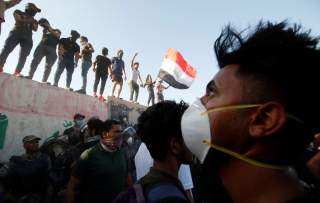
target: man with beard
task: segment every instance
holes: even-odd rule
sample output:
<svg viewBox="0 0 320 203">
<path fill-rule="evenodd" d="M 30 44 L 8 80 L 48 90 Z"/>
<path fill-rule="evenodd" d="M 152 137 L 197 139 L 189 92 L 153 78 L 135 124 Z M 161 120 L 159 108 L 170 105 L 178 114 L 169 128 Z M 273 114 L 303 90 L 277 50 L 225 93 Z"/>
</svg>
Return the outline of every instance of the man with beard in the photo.
<svg viewBox="0 0 320 203">
<path fill-rule="evenodd" d="M 21 72 L 25 64 L 28 55 L 29 55 L 33 45 L 32 36 L 32 31 L 37 31 L 38 27 L 38 22 L 33 18 L 37 13 L 41 11 L 36 5 L 32 3 L 28 3 L 25 8 L 25 11 L 15 10 L 14 13 L 14 17 L 16 22 L 14 27 L 12 31 L 10 32 L 9 36 L 6 40 L 3 48 L 0 54 L 0 72 L 3 72 L 3 67 L 9 55 L 19 43 L 21 47 L 19 56 L 18 63 L 15 70 L 14 75 L 21 76 Z"/>
<path fill-rule="evenodd" d="M 197 157 L 215 170 L 210 170 L 207 176 L 212 177 L 216 173 L 221 179 L 224 187 L 233 203 L 247 203 L 314 202 L 313 198 L 305 187 L 289 168 L 304 151 L 313 138 L 314 133 L 319 132 L 318 116 L 320 112 L 319 100 L 313 96 L 318 90 L 318 72 L 320 52 L 317 48 L 319 40 L 310 36 L 310 32 L 303 32 L 298 24 L 290 27 L 286 22 L 277 23 L 260 22 L 254 31 L 245 36 L 245 32 L 238 32 L 229 26 L 224 29 L 215 43 L 215 50 L 220 70 L 207 85 L 205 95 L 189 107 L 184 114 L 181 122 L 183 138 L 187 146 Z M 211 188 L 205 188 L 215 195 L 212 202 L 219 202 L 219 195 Z"/>
</svg>

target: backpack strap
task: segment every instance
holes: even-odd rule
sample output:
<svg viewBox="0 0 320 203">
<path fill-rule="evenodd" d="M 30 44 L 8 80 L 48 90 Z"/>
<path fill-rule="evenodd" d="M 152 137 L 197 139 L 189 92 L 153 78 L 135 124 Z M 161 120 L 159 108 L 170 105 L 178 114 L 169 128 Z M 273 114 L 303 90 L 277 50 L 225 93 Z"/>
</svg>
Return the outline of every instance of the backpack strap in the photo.
<svg viewBox="0 0 320 203">
<path fill-rule="evenodd" d="M 187 200 L 185 196 L 174 184 L 168 183 L 163 183 L 165 184 L 160 184 L 155 186 L 148 191 L 146 195 L 147 202 L 150 203 L 155 203 L 161 200 L 163 200 L 169 198 L 175 198 L 188 201 Z"/>
</svg>

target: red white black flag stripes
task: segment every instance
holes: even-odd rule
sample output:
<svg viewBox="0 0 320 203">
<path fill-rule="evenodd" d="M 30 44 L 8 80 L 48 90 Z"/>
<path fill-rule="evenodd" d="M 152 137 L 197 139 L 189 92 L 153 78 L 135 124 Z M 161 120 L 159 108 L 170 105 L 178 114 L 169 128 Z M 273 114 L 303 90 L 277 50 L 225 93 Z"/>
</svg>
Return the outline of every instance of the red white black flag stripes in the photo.
<svg viewBox="0 0 320 203">
<path fill-rule="evenodd" d="M 160 71 L 158 77 L 162 79 L 171 86 L 175 88 L 182 89 L 186 89 L 190 87 L 194 80 L 196 76 L 197 71 L 187 63 L 183 57 L 179 52 L 175 50 L 170 48 L 167 53 L 160 68 Z"/>
</svg>

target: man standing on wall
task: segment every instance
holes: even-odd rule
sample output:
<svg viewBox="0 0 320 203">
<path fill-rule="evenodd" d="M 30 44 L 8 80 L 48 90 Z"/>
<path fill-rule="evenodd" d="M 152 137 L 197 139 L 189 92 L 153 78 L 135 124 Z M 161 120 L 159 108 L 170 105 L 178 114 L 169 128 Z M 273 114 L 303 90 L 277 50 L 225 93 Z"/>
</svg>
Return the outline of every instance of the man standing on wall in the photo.
<svg viewBox="0 0 320 203">
<path fill-rule="evenodd" d="M 133 102 L 133 96 L 135 92 L 135 97 L 134 102 L 137 103 L 137 101 L 139 93 L 139 86 L 137 82 L 138 78 L 139 78 L 142 87 L 143 83 L 140 75 L 139 68 L 139 64 L 138 62 L 134 62 L 135 59 L 138 54 L 139 53 L 135 53 L 135 54 L 131 62 L 132 77 L 130 83 L 129 81 L 130 93 L 130 101 Z"/>
<path fill-rule="evenodd" d="M 45 69 L 42 80 L 43 83 L 46 83 L 51 71 L 51 69 L 57 58 L 56 49 L 58 43 L 61 35 L 61 31 L 59 29 L 55 29 L 51 27 L 47 19 L 40 19 L 39 21 L 39 25 L 43 27 L 43 33 L 41 42 L 39 44 L 34 52 L 33 61 L 32 59 L 29 75 L 25 78 L 32 79 L 37 68 L 44 56 L 45 57 L 46 57 Z"/>
<path fill-rule="evenodd" d="M 113 84 L 112 91 L 112 95 L 114 98 L 114 94 L 116 86 L 119 85 L 119 89 L 117 93 L 117 97 L 118 99 L 120 95 L 122 90 L 123 82 L 123 73 L 125 77 L 125 81 L 127 79 L 125 69 L 125 65 L 123 59 L 122 61 L 123 54 L 123 50 L 119 49 L 117 53 L 117 57 L 113 57 L 111 63 L 112 61 L 111 71 L 111 75 Z"/>
<path fill-rule="evenodd" d="M 93 90 L 93 96 L 96 97 L 97 97 L 97 93 L 96 95 L 98 85 L 101 78 L 100 93 L 99 100 L 104 101 L 105 101 L 105 97 L 104 99 L 103 94 L 105 86 L 108 76 L 108 70 L 110 74 L 111 72 L 109 71 L 111 66 L 111 61 L 108 57 L 107 59 L 108 51 L 108 49 L 104 47 L 102 50 L 102 55 L 98 55 L 96 58 L 95 62 L 93 64 L 93 70 L 95 73 L 95 80 Z"/>
<path fill-rule="evenodd" d="M 70 90 L 70 91 L 74 91 L 73 90 L 70 86 L 72 79 L 72 77 L 75 67 L 77 67 L 79 58 L 80 48 L 78 44 L 76 42 L 80 35 L 77 31 L 73 30 L 71 32 L 71 37 L 67 38 L 64 38 L 60 39 L 59 43 L 58 54 L 59 58 L 58 65 L 54 78 L 54 86 L 58 86 L 58 84 L 60 77 L 64 70 L 65 68 L 67 71 L 66 84 L 66 88 Z"/>
<path fill-rule="evenodd" d="M 28 55 L 29 55 L 33 45 L 32 36 L 32 31 L 37 31 L 38 27 L 38 22 L 33 18 L 37 13 L 41 11 L 36 5 L 32 3 L 28 3 L 25 8 L 25 11 L 15 10 L 14 13 L 14 17 L 16 22 L 14 27 L 12 31 L 10 32 L 9 36 L 6 40 L 3 48 L 0 55 L 0 72 L 3 72 L 3 67 L 9 55 L 19 43 L 21 47 L 19 56 L 18 63 L 15 70 L 14 75 L 18 76 L 22 76 L 20 73 L 23 68 L 26 61 Z"/>
<path fill-rule="evenodd" d="M 87 75 L 90 68 L 92 64 L 92 54 L 94 51 L 94 49 L 92 45 L 88 42 L 88 38 L 84 36 L 81 36 L 80 38 L 80 42 L 81 48 L 80 57 L 82 58 L 81 69 L 81 75 L 83 80 L 82 81 L 82 85 L 81 89 L 77 91 L 79 93 L 86 94 L 87 79 Z"/>
</svg>

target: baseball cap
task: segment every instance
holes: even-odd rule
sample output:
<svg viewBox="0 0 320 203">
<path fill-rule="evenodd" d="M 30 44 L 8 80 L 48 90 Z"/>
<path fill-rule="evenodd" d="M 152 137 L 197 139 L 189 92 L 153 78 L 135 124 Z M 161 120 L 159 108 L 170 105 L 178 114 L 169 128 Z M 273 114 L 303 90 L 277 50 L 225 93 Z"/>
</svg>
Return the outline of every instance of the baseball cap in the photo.
<svg viewBox="0 0 320 203">
<path fill-rule="evenodd" d="M 25 136 L 22 141 L 23 141 L 23 143 L 32 141 L 36 140 L 40 140 L 42 139 L 34 135 L 27 135 L 29 136 Z"/>
<path fill-rule="evenodd" d="M 79 119 L 84 119 L 85 117 L 85 116 L 79 113 L 76 113 L 73 118 L 76 119 L 81 118 Z"/>
</svg>

